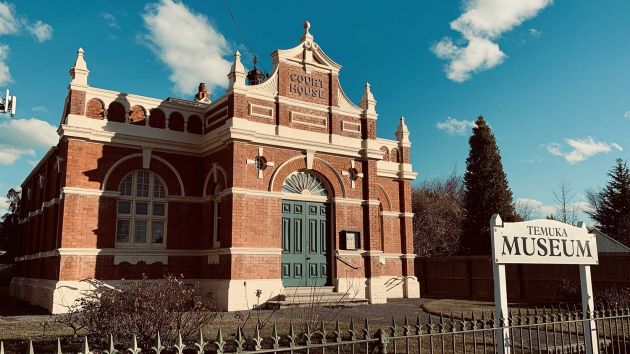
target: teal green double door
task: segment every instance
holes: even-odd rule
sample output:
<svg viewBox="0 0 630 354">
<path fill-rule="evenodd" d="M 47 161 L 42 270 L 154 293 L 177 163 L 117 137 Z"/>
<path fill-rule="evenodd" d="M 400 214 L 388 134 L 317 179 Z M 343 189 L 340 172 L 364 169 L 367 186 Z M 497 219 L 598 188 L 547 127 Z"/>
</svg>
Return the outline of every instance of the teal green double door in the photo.
<svg viewBox="0 0 630 354">
<path fill-rule="evenodd" d="M 329 276 L 329 222 L 330 206 L 325 203 L 282 200 L 282 241 L 281 272 L 283 285 L 294 287 L 320 286 L 327 285 Z"/>
</svg>

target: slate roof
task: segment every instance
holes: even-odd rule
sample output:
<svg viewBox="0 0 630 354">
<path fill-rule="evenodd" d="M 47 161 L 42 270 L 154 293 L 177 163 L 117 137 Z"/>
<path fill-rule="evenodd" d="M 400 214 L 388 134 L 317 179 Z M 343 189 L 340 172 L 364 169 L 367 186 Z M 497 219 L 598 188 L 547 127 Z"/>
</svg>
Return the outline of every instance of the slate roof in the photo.
<svg viewBox="0 0 630 354">
<path fill-rule="evenodd" d="M 622 253 L 626 253 L 630 254 L 630 247 L 625 245 L 596 229 L 597 230 L 592 231 L 595 233 L 596 237 L 598 253 L 614 253 L 618 254 Z"/>
</svg>

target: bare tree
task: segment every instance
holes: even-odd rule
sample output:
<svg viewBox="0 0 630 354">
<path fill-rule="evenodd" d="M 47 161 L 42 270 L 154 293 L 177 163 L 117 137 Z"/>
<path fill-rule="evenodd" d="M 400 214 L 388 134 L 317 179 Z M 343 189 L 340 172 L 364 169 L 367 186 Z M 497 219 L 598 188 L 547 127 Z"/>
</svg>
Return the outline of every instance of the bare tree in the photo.
<svg viewBox="0 0 630 354">
<path fill-rule="evenodd" d="M 569 224 L 573 225 L 577 224 L 579 208 L 578 205 L 575 201 L 575 194 L 569 182 L 563 180 L 559 185 L 557 190 L 553 191 L 554 198 L 558 206 L 556 212 L 553 216 L 553 219 Z"/>
<path fill-rule="evenodd" d="M 531 220 L 537 215 L 537 211 L 538 207 L 530 201 L 526 200 L 519 200 L 514 203 L 514 208 L 516 212 L 521 218 L 522 220 L 526 221 Z"/>
<path fill-rule="evenodd" d="M 463 183 L 462 178 L 454 173 L 449 176 L 424 182 L 413 190 L 412 201 L 414 214 L 414 247 L 417 254 L 425 257 L 454 255 L 460 251 L 460 242 L 462 231 L 464 214 L 463 201 Z"/>
</svg>

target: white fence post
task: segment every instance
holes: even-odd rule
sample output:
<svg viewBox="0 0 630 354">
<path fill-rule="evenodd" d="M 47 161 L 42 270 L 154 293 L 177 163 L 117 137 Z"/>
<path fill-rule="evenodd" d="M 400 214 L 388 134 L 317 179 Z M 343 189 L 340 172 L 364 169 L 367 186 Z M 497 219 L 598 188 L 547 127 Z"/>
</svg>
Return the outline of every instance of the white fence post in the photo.
<svg viewBox="0 0 630 354">
<path fill-rule="evenodd" d="M 579 265 L 580 273 L 580 278 L 582 298 L 582 309 L 584 318 L 592 317 L 594 308 L 593 290 L 591 280 L 591 271 L 589 265 Z M 598 354 L 599 352 L 598 342 L 599 340 L 597 335 L 596 324 L 595 320 L 583 321 L 584 328 L 585 348 L 587 354 Z"/>
<path fill-rule="evenodd" d="M 497 259 L 493 249 L 493 267 L 494 289 L 495 311 L 495 327 L 505 327 L 497 330 L 497 349 L 499 354 L 511 354 L 511 341 L 509 331 L 506 327 L 509 325 L 509 314 L 507 296 L 505 265 L 496 263 Z M 498 229 L 503 227 L 503 223 L 501 217 L 497 214 L 492 216 L 491 225 L 491 234 L 492 242 L 494 242 L 495 237 L 499 237 L 500 233 Z"/>
</svg>

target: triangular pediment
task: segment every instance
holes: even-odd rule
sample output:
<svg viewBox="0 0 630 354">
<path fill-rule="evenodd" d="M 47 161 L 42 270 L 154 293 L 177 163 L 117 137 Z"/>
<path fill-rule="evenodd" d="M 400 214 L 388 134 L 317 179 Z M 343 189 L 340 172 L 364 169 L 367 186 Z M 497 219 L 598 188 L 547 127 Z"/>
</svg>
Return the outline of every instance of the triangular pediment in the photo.
<svg viewBox="0 0 630 354">
<path fill-rule="evenodd" d="M 315 70 L 329 72 L 334 74 L 338 74 L 341 68 L 341 65 L 332 60 L 321 48 L 314 40 L 313 36 L 309 33 L 310 24 L 306 23 L 305 26 L 305 34 L 302 36 L 300 44 L 290 49 L 278 50 L 272 53 L 272 57 L 274 66 L 281 62 L 285 62 L 302 66 L 306 71 Z"/>
</svg>

